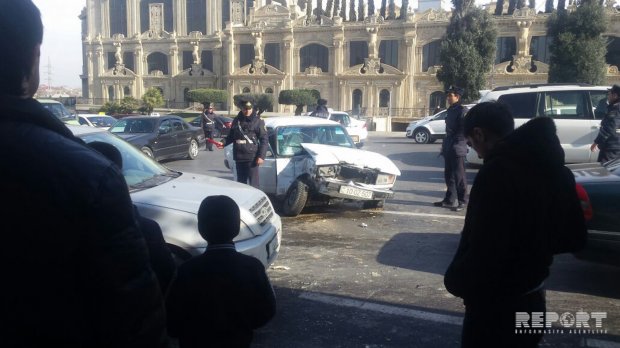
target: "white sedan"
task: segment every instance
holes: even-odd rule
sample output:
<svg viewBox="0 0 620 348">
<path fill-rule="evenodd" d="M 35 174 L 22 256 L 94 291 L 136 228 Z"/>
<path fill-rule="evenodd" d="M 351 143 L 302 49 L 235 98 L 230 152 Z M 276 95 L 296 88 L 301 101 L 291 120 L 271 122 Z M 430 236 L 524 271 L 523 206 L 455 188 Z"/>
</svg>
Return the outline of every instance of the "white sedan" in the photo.
<svg viewBox="0 0 620 348">
<path fill-rule="evenodd" d="M 197 227 L 197 212 L 203 199 L 211 195 L 228 195 L 239 205 L 241 218 L 241 227 L 239 235 L 234 239 L 236 249 L 244 254 L 253 256 L 260 260 L 266 267 L 274 262 L 279 252 L 282 230 L 281 219 L 275 212 L 268 197 L 262 192 L 250 186 L 204 175 L 170 170 L 147 156 L 138 149 L 120 138 L 104 130 L 90 127 L 70 126 L 72 132 L 87 143 L 98 141 L 109 143 L 118 148 L 122 155 L 123 161 L 122 171 L 128 186 L 133 203 L 137 206 L 140 214 L 158 222 L 162 229 L 165 240 L 176 257 L 184 260 L 203 253 L 208 243 L 200 236 Z"/>
<path fill-rule="evenodd" d="M 347 113 L 342 111 L 335 111 L 329 107 L 328 109 L 329 113 L 327 119 L 333 121 L 337 122 L 344 126 L 351 137 L 356 146 L 361 147 L 365 142 L 368 136 L 367 124 L 365 121 L 356 119 L 352 117 Z M 309 117 L 310 113 L 307 114 Z"/>
<path fill-rule="evenodd" d="M 92 114 L 78 114 L 78 122 L 80 125 L 84 125 L 92 127 L 103 128 L 107 130 L 115 123 L 116 123 L 117 119 L 111 116 L 106 115 Z"/>
<path fill-rule="evenodd" d="M 334 201 L 362 201 L 365 208 L 381 208 L 386 200 L 394 195 L 393 188 L 396 178 L 402 173 L 389 158 L 377 153 L 358 149 L 341 124 L 318 117 L 296 116 L 293 117 L 273 117 L 265 120 L 269 138 L 269 150 L 264 162 L 259 168 L 259 188 L 282 202 L 282 212 L 289 216 L 297 216 L 309 202 L 328 203 Z M 231 144 L 226 147 L 226 165 L 235 173 Z"/>
</svg>

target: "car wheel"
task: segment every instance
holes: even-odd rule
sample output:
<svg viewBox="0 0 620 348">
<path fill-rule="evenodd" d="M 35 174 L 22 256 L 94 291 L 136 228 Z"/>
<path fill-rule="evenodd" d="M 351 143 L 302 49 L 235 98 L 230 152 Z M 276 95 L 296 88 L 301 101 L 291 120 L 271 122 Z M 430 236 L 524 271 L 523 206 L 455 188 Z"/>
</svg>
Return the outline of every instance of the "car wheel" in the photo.
<svg viewBox="0 0 620 348">
<path fill-rule="evenodd" d="M 282 208 L 284 215 L 289 216 L 297 216 L 301 212 L 305 205 L 308 197 L 308 187 L 305 183 L 300 180 L 296 180 L 291 186 L 288 191 L 282 204 Z"/>
<path fill-rule="evenodd" d="M 141 151 L 149 157 L 151 158 L 155 158 L 154 157 L 153 151 L 150 148 L 145 146 L 141 148 Z"/>
<path fill-rule="evenodd" d="M 187 158 L 193 160 L 198 156 L 199 149 L 198 142 L 194 139 L 192 139 L 189 144 Z"/>
<path fill-rule="evenodd" d="M 385 200 L 371 200 L 367 201 L 364 201 L 363 204 L 363 208 L 366 209 L 374 209 L 383 208 Z"/>
<path fill-rule="evenodd" d="M 425 129 L 421 128 L 415 130 L 413 136 L 416 143 L 424 144 L 429 143 L 430 139 L 430 133 Z"/>
</svg>

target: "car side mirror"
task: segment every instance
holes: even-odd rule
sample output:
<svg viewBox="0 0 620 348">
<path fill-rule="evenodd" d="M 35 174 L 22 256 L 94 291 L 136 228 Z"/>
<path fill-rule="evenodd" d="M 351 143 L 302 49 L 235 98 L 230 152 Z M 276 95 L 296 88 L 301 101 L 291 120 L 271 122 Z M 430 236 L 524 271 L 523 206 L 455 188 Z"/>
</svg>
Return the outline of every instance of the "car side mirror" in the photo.
<svg viewBox="0 0 620 348">
<path fill-rule="evenodd" d="M 361 148 L 363 147 L 364 143 L 360 142 L 359 142 L 355 144 L 356 148 L 360 149 Z"/>
</svg>

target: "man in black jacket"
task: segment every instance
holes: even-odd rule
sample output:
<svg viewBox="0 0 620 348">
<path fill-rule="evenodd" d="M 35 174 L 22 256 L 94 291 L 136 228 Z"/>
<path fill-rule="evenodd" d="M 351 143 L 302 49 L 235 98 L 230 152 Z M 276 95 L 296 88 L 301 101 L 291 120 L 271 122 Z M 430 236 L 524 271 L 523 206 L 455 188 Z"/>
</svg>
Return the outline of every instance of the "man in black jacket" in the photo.
<svg viewBox="0 0 620 348">
<path fill-rule="evenodd" d="M 505 106 L 495 103 L 482 103 L 473 107 L 465 118 L 464 127 L 468 140 L 484 161 L 473 184 L 467 213 L 458 249 L 445 275 L 444 282 L 448 292 L 464 299 L 465 309 L 461 347 L 484 347 L 521 348 L 536 347 L 543 334 L 516 334 L 516 312 L 545 312 L 544 283 L 555 253 L 574 252 L 585 246 L 586 228 L 582 209 L 576 193 L 574 175 L 564 164 L 564 154 L 552 119 L 544 117 L 535 118 L 514 131 L 514 120 Z"/>
<path fill-rule="evenodd" d="M 204 108 L 201 117 L 201 124 L 205 135 L 206 143 L 206 149 L 209 151 L 213 151 L 213 143 L 211 142 L 213 139 L 213 134 L 215 130 L 215 124 L 216 120 L 215 119 L 216 115 L 214 112 L 214 106 L 211 102 L 206 102 L 202 104 Z"/>
<path fill-rule="evenodd" d="M 259 175 L 258 168 L 264 161 L 268 145 L 268 139 L 264 121 L 257 115 L 251 101 L 243 100 L 240 103 L 242 109 L 233 121 L 230 131 L 226 139 L 225 146 L 233 143 L 233 157 L 236 167 L 237 182 L 248 183 L 255 187 L 259 187 Z"/>
<path fill-rule="evenodd" d="M 1 322 L 0 335 L 3 347 L 163 347 L 166 342 L 164 307 L 160 290 L 148 262 L 148 252 L 137 225 L 126 183 L 117 166 L 73 136 L 70 130 L 33 98 L 39 83 L 39 58 L 43 29 L 39 11 L 30 0 L 5 0 L 0 3 L 0 47 L 12 47 L 5 51 L 0 62 L 0 156 L 7 165 L 0 172 L 0 191 L 4 203 L 0 213 L 0 219 L 3 223 L 3 248 L 0 261 L 3 284 L 0 291 Z"/>
<path fill-rule="evenodd" d="M 465 167 L 465 157 L 467 154 L 467 147 L 465 137 L 463 131 L 463 118 L 466 112 L 465 107 L 461 104 L 461 100 L 464 90 L 455 86 L 451 86 L 446 92 L 446 98 L 449 105 L 445 121 L 446 125 L 446 136 L 442 144 L 441 153 L 444 158 L 444 176 L 447 188 L 443 201 L 433 203 L 436 206 L 442 206 L 457 211 L 463 210 L 467 202 L 467 185 Z"/>
<path fill-rule="evenodd" d="M 598 162 L 606 162 L 620 157 L 620 137 L 617 131 L 620 127 L 620 85 L 615 85 L 608 91 L 607 106 L 607 111 L 601 122 L 599 133 L 591 147 L 591 151 L 593 151 L 598 147 L 600 151 L 598 157 Z"/>
</svg>

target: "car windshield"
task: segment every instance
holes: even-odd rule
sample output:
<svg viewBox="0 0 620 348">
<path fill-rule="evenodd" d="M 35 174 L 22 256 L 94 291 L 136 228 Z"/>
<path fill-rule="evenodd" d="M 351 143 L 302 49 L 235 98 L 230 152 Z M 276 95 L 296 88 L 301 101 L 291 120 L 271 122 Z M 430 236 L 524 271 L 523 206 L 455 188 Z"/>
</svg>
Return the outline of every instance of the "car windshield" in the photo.
<svg viewBox="0 0 620 348">
<path fill-rule="evenodd" d="M 320 125 L 318 126 L 289 126 L 276 128 L 276 147 L 278 156 L 293 156 L 303 153 L 303 148 L 300 143 L 310 143 L 330 145 L 343 147 L 354 148 L 354 143 L 341 125 Z"/>
<path fill-rule="evenodd" d="M 111 127 L 117 121 L 114 117 L 108 116 L 97 116 L 95 117 L 88 117 L 89 121 L 95 125 L 97 127 Z"/>
<path fill-rule="evenodd" d="M 159 185 L 181 175 L 181 173 L 173 171 L 167 168 L 145 155 L 138 149 L 129 143 L 107 132 L 98 132 L 83 135 L 79 137 L 87 143 L 98 141 L 104 142 L 113 145 L 121 152 L 123 163 L 122 172 L 129 187 L 130 192 Z"/>
<path fill-rule="evenodd" d="M 64 106 L 63 104 L 59 103 L 41 103 L 43 107 L 50 111 L 52 114 L 62 121 L 74 120 L 75 116 L 70 113 Z"/>
<path fill-rule="evenodd" d="M 137 118 L 139 119 L 123 119 L 119 120 L 110 128 L 110 132 L 115 133 L 151 133 L 154 131 L 156 123 L 156 119 Z"/>
</svg>

